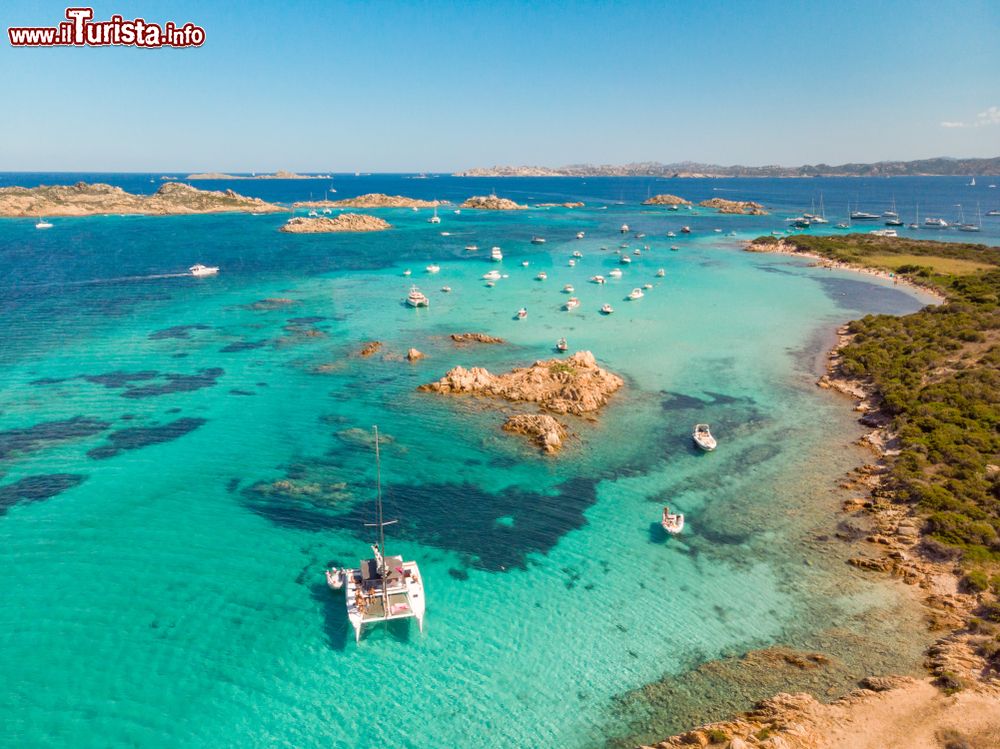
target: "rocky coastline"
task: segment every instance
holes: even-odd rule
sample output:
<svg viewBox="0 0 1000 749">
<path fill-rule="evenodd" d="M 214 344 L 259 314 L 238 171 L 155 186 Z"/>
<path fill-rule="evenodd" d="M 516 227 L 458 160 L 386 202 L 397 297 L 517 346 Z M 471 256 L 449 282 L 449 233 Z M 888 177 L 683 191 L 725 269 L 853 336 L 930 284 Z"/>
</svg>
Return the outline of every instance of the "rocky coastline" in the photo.
<svg viewBox="0 0 1000 749">
<path fill-rule="evenodd" d="M 690 205 L 692 202 L 675 195 L 669 194 L 658 194 L 644 200 L 641 205 L 649 206 L 666 205 L 670 206 L 675 205 Z"/>
<path fill-rule="evenodd" d="M 654 749 L 687 746 L 786 749 L 838 749 L 842 747 L 911 747 L 915 749 L 1000 746 L 1000 678 L 983 653 L 990 651 L 993 638 L 990 627 L 981 626 L 975 614 L 982 602 L 981 595 L 963 589 L 956 553 L 924 535 L 924 522 L 910 506 L 897 501 L 889 472 L 897 451 L 898 436 L 891 429 L 892 419 L 873 383 L 845 372 L 841 352 L 854 338 L 846 325 L 837 330 L 837 343 L 829 353 L 826 371 L 816 385 L 851 398 L 860 423 L 869 430 L 858 443 L 872 451 L 873 460 L 852 471 L 840 486 L 858 494 L 844 503 L 841 511 L 850 518 L 863 519 L 870 530 L 864 540 L 868 548 L 847 561 L 854 567 L 894 577 L 913 587 L 923 609 L 926 626 L 939 637 L 927 650 L 924 665 L 929 675 L 923 678 L 872 675 L 860 681 L 859 688 L 826 705 L 809 695 L 780 693 L 731 719 L 704 725 L 650 745 Z M 779 241 L 763 242 L 749 250 L 813 257 L 823 265 L 889 277 L 869 268 L 834 262 Z M 908 281 L 911 285 L 944 301 L 940 292 Z"/>
<path fill-rule="evenodd" d="M 454 367 L 437 381 L 419 386 L 418 390 L 443 394 L 480 396 L 520 404 L 535 404 L 540 413 L 518 413 L 509 416 L 503 427 L 505 431 L 526 436 L 547 453 L 556 454 L 570 432 L 566 425 L 554 418 L 553 414 L 592 418 L 625 383 L 620 377 L 600 367 L 590 351 L 580 351 L 565 359 L 540 360 L 527 367 L 514 369 L 507 373 L 496 375 L 481 367 L 466 368 L 461 366 Z"/>
<path fill-rule="evenodd" d="M 371 193 L 338 200 L 306 201 L 293 203 L 293 208 L 341 208 L 345 207 L 358 208 L 431 208 L 447 204 L 446 201 L 416 199 L 398 195 L 390 195 L 379 193 Z"/>
<path fill-rule="evenodd" d="M 391 228 L 391 224 L 380 218 L 365 214 L 344 213 L 332 218 L 328 217 L 297 217 L 289 219 L 278 231 L 288 233 L 303 233 L 307 234 L 320 233 L 355 232 L 365 232 L 382 231 Z"/>
<path fill-rule="evenodd" d="M 462 203 L 460 207 L 464 209 L 491 210 L 515 210 L 526 209 L 527 206 L 519 204 L 512 200 L 498 197 L 494 195 L 488 196 L 474 196 L 470 197 Z"/>
<path fill-rule="evenodd" d="M 107 214 L 182 215 L 234 212 L 269 213 L 286 211 L 281 207 L 261 200 L 240 195 L 231 190 L 217 191 L 202 190 L 177 182 L 164 183 L 153 195 L 142 195 L 125 192 L 122 188 L 102 183 L 79 182 L 73 185 L 38 186 L 34 188 L 12 187 L 0 188 L 0 217 L 75 217 Z"/>
</svg>

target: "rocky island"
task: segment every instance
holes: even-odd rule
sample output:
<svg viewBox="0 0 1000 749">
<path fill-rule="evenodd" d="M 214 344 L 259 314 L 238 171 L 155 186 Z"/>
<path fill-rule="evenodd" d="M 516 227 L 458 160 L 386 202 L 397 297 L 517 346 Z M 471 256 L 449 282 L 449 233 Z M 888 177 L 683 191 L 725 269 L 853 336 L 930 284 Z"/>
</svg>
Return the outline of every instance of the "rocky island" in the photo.
<svg viewBox="0 0 1000 749">
<path fill-rule="evenodd" d="M 283 180 L 298 179 L 331 179 L 331 175 L 327 174 L 313 175 L 303 175 L 292 172 L 279 170 L 272 174 L 250 175 L 235 175 L 223 173 L 201 173 L 191 174 L 186 177 L 187 180 L 223 180 L 279 179 Z"/>
<path fill-rule="evenodd" d="M 227 212 L 243 212 L 264 213 L 285 211 L 282 207 L 254 198 L 242 196 L 231 190 L 219 191 L 205 191 L 180 183 L 173 182 L 165 183 L 153 195 L 141 195 L 129 193 L 118 187 L 102 183 L 79 182 L 74 185 L 39 186 L 34 188 L 12 187 L 0 188 L 0 217 L 83 216 L 106 214 L 182 215 Z"/>
<path fill-rule="evenodd" d="M 317 217 L 313 218 L 297 217 L 289 219 L 279 230 L 286 233 L 303 233 L 368 232 L 385 230 L 391 228 L 391 224 L 380 218 L 365 214 L 344 213 L 335 217 Z"/>
<path fill-rule="evenodd" d="M 485 210 L 514 210 L 527 208 L 527 206 L 518 204 L 515 201 L 491 195 L 492 196 L 473 196 L 469 198 L 461 204 L 461 208 Z"/>
<path fill-rule="evenodd" d="M 435 200 L 431 201 L 411 198 L 403 196 L 377 193 L 369 193 L 350 198 L 337 200 L 309 201 L 297 202 L 293 204 L 293 208 L 340 208 L 344 207 L 361 208 L 431 208 L 446 204 L 446 201 Z"/>
<path fill-rule="evenodd" d="M 769 215 L 762 204 L 751 201 L 733 201 L 720 198 L 714 198 L 712 199 L 703 201 L 698 204 L 700 207 L 715 208 L 719 213 L 728 214 L 755 215 Z"/>
<path fill-rule="evenodd" d="M 467 368 L 460 366 L 453 368 L 438 381 L 419 386 L 418 390 L 447 394 L 467 394 L 499 399 L 514 403 L 533 403 L 546 413 L 519 413 L 510 416 L 504 425 L 505 431 L 526 435 L 547 453 L 557 453 L 569 431 L 564 425 L 549 414 L 591 416 L 607 404 L 610 397 L 625 384 L 620 377 L 599 367 L 591 351 L 580 351 L 565 359 L 539 360 L 529 367 L 517 368 L 505 374 L 495 375 L 480 367 Z"/>
<path fill-rule="evenodd" d="M 656 206 L 657 205 L 690 205 L 692 202 L 677 196 L 669 194 L 659 194 L 651 197 L 642 202 L 642 205 Z"/>
</svg>

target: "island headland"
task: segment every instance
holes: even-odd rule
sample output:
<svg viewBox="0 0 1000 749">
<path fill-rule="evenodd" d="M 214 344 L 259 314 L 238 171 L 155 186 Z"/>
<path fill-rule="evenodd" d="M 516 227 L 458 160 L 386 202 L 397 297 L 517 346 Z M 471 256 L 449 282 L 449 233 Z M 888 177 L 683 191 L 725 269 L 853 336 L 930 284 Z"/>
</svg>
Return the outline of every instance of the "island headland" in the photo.
<svg viewBox="0 0 1000 749">
<path fill-rule="evenodd" d="M 332 217 L 295 217 L 288 220 L 278 231 L 288 233 L 312 234 L 317 233 L 355 232 L 363 232 L 382 231 L 391 228 L 391 224 L 383 219 L 366 214 L 345 213 Z"/>
</svg>

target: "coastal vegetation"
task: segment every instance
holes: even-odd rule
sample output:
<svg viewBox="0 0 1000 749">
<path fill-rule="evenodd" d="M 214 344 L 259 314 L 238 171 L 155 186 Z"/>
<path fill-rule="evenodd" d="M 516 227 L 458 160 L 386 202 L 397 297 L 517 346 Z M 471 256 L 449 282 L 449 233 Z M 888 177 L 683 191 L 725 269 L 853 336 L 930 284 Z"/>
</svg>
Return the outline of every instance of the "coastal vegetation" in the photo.
<svg viewBox="0 0 1000 749">
<path fill-rule="evenodd" d="M 854 234 L 841 237 L 792 236 L 782 241 L 796 251 L 832 260 L 891 272 L 898 279 L 938 291 L 947 301 L 907 316 L 869 315 L 848 325 L 849 342 L 840 349 L 840 373 L 868 384 L 880 398 L 880 409 L 898 438 L 899 452 L 891 464 L 887 487 L 896 501 L 910 504 L 924 520 L 925 544 L 959 553 L 969 589 L 1000 593 L 1000 337 L 1000 249 L 975 244 L 949 243 Z M 759 250 L 779 241 L 766 236 L 753 241 Z"/>
</svg>

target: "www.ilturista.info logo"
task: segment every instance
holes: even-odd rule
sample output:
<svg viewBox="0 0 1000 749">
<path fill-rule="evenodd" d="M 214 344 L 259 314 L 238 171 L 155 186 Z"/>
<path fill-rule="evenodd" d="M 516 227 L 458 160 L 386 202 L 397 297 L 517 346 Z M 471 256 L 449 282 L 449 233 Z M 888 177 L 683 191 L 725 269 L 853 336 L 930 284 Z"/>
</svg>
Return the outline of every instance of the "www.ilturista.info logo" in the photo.
<svg viewBox="0 0 1000 749">
<path fill-rule="evenodd" d="M 93 8 L 72 7 L 65 10 L 66 21 L 50 27 L 8 27 L 8 34 L 11 45 L 15 47 L 88 46 L 128 46 L 153 48 L 166 47 L 195 47 L 204 44 L 206 35 L 204 29 L 191 23 L 180 25 L 170 22 L 161 24 L 147 22 L 143 19 L 125 20 L 121 15 L 112 15 L 109 21 L 93 22 Z"/>
</svg>

